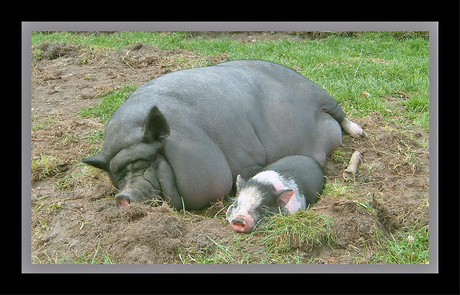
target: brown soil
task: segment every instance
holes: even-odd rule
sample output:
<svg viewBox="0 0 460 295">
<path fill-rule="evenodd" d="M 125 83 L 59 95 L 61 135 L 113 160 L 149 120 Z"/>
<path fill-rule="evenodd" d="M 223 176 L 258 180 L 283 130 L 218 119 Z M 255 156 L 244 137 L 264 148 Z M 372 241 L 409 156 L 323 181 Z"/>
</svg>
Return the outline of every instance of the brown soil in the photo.
<svg viewBox="0 0 460 295">
<path fill-rule="evenodd" d="M 201 212 L 174 212 L 166 205 L 156 207 L 149 204 L 133 204 L 128 209 L 117 210 L 113 198 L 116 191 L 104 173 L 79 162 L 101 146 L 101 142 L 91 140 L 96 133 L 103 131 L 104 125 L 96 119 L 78 117 L 79 108 L 91 106 L 100 101 L 97 97 L 127 84 L 140 85 L 153 78 L 175 70 L 213 64 L 226 60 L 227 56 L 209 57 L 182 50 L 160 50 L 144 44 L 137 44 L 118 50 L 108 51 L 60 43 L 56 44 L 42 44 L 33 48 L 32 75 L 32 160 L 47 159 L 49 167 L 36 168 L 32 174 L 32 254 L 32 263 L 57 263 L 102 262 L 108 258 L 118 263 L 181 263 L 192 260 L 190 253 L 213 251 L 216 243 L 224 245 L 236 237 L 223 217 L 226 209 L 223 201 Z M 335 241 L 333 247 L 316 248 L 305 254 L 305 262 L 322 263 L 366 263 L 379 250 L 371 245 L 379 228 L 384 234 L 416 225 L 428 225 L 429 172 L 428 133 L 418 128 L 406 128 L 385 122 L 377 113 L 354 121 L 364 128 L 369 135 L 369 139 L 361 140 L 344 137 L 344 146 L 326 163 L 325 172 L 329 183 L 343 183 L 342 173 L 354 150 L 360 150 L 363 160 L 355 180 L 350 182 L 351 189 L 342 193 L 326 194 L 311 210 L 332 216 Z M 256 253 L 264 246 L 253 243 L 263 235 L 255 232 L 242 242 L 246 253 Z"/>
</svg>

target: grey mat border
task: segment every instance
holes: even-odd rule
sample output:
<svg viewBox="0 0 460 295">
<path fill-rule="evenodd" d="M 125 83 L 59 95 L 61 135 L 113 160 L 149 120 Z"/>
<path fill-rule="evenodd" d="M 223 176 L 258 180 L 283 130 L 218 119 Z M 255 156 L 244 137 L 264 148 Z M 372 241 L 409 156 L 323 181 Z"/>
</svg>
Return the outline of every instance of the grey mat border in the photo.
<svg viewBox="0 0 460 295">
<path fill-rule="evenodd" d="M 22 273 L 438 273 L 438 22 L 433 22 L 22 22 L 22 182 Z M 30 171 L 31 155 L 31 31 L 429 31 L 430 45 L 430 140 L 429 144 L 430 160 L 430 184 L 429 188 L 430 198 L 430 263 L 425 265 L 270 265 L 41 265 L 31 264 L 31 208 L 30 204 L 31 190 L 31 175 Z"/>
</svg>

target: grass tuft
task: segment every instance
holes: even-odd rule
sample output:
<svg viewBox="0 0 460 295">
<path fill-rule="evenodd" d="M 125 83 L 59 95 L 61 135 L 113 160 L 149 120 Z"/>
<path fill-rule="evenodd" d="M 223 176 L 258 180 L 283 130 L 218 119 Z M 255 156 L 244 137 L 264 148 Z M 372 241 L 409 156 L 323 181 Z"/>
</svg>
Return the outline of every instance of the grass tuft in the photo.
<svg viewBox="0 0 460 295">
<path fill-rule="evenodd" d="M 356 187 L 339 179 L 334 179 L 333 181 L 329 180 L 326 181 L 326 185 L 322 193 L 322 196 L 331 196 L 335 198 L 344 197 L 350 195 L 350 190 L 355 188 Z"/>
<path fill-rule="evenodd" d="M 395 236 L 392 235 L 390 240 L 386 244 L 386 250 L 384 255 L 386 263 L 395 264 L 422 264 L 429 263 L 429 232 L 428 227 L 423 227 L 416 231 L 410 228 L 408 233 L 400 232 Z"/>
<path fill-rule="evenodd" d="M 261 241 L 266 245 L 266 249 L 271 252 L 278 253 L 288 252 L 299 248 L 305 251 L 310 251 L 316 246 L 321 246 L 324 244 L 330 245 L 334 242 L 333 231 L 331 227 L 332 219 L 330 216 L 317 214 L 310 211 L 299 210 L 295 215 L 275 215 L 268 218 L 267 222 L 263 224 L 261 230 L 265 235 Z"/>
<path fill-rule="evenodd" d="M 111 92 L 102 96 L 101 97 L 102 101 L 96 105 L 89 108 L 85 108 L 80 111 L 79 115 L 83 117 L 97 117 L 102 123 L 106 123 L 119 106 L 121 106 L 133 91 L 137 89 L 137 87 L 133 85 L 125 85 L 119 89 Z M 100 139 L 100 133 L 96 136 Z"/>
<path fill-rule="evenodd" d="M 57 157 L 49 155 L 43 152 L 41 152 L 39 157 L 31 160 L 31 171 L 32 181 L 34 181 L 54 176 L 61 172 L 60 166 L 61 160 Z"/>
</svg>

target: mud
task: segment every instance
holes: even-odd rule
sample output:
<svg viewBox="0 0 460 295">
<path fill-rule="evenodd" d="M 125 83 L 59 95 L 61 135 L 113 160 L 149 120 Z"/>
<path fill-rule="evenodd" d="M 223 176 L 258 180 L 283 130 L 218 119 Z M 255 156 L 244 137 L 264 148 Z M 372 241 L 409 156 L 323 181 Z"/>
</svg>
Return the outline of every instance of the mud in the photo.
<svg viewBox="0 0 460 295">
<path fill-rule="evenodd" d="M 116 190 L 104 173 L 80 163 L 81 159 L 102 146 L 100 136 L 105 126 L 94 118 L 83 118 L 78 115 L 79 109 L 97 104 L 100 95 L 129 84 L 140 85 L 151 79 L 175 70 L 213 64 L 226 60 L 228 56 L 210 57 L 179 49 L 162 50 L 140 43 L 118 50 L 108 51 L 62 43 L 40 45 L 32 48 L 32 161 L 40 162 L 42 166 L 32 171 L 31 225 L 32 241 L 31 263 L 101 263 L 110 261 L 120 263 L 175 263 L 192 262 L 192 253 L 214 251 L 216 243 L 224 245 L 236 237 L 224 217 L 227 204 L 222 201 L 201 212 L 174 212 L 167 205 L 133 204 L 128 209 L 118 210 L 113 200 Z M 379 114 L 375 113 L 364 118 L 352 119 L 365 129 L 369 137 L 361 141 L 344 136 L 344 146 L 328 160 L 325 169 L 328 183 L 348 184 L 351 189 L 324 195 L 310 210 L 332 216 L 335 241 L 333 247 L 325 246 L 305 253 L 305 262 L 318 263 L 367 263 L 379 250 L 372 246 L 378 230 L 384 235 L 416 225 L 428 225 L 429 172 L 428 133 L 416 127 L 408 128 L 385 122 Z M 347 183 L 341 176 L 354 150 L 362 152 L 362 161 L 355 179 Z M 243 241 L 243 248 L 251 254 L 263 250 L 263 244 L 253 243 L 263 236 L 256 232 Z"/>
</svg>

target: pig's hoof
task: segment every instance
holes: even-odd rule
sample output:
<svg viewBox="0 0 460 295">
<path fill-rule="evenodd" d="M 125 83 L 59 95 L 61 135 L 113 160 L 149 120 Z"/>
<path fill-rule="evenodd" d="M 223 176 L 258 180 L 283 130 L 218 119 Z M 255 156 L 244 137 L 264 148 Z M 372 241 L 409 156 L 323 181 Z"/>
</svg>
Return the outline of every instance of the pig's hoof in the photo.
<svg viewBox="0 0 460 295">
<path fill-rule="evenodd" d="M 344 118 L 340 123 L 341 126 L 344 132 L 349 135 L 353 137 L 359 137 L 366 138 L 367 136 L 366 132 L 357 124 L 351 121 L 346 118 Z"/>
</svg>

